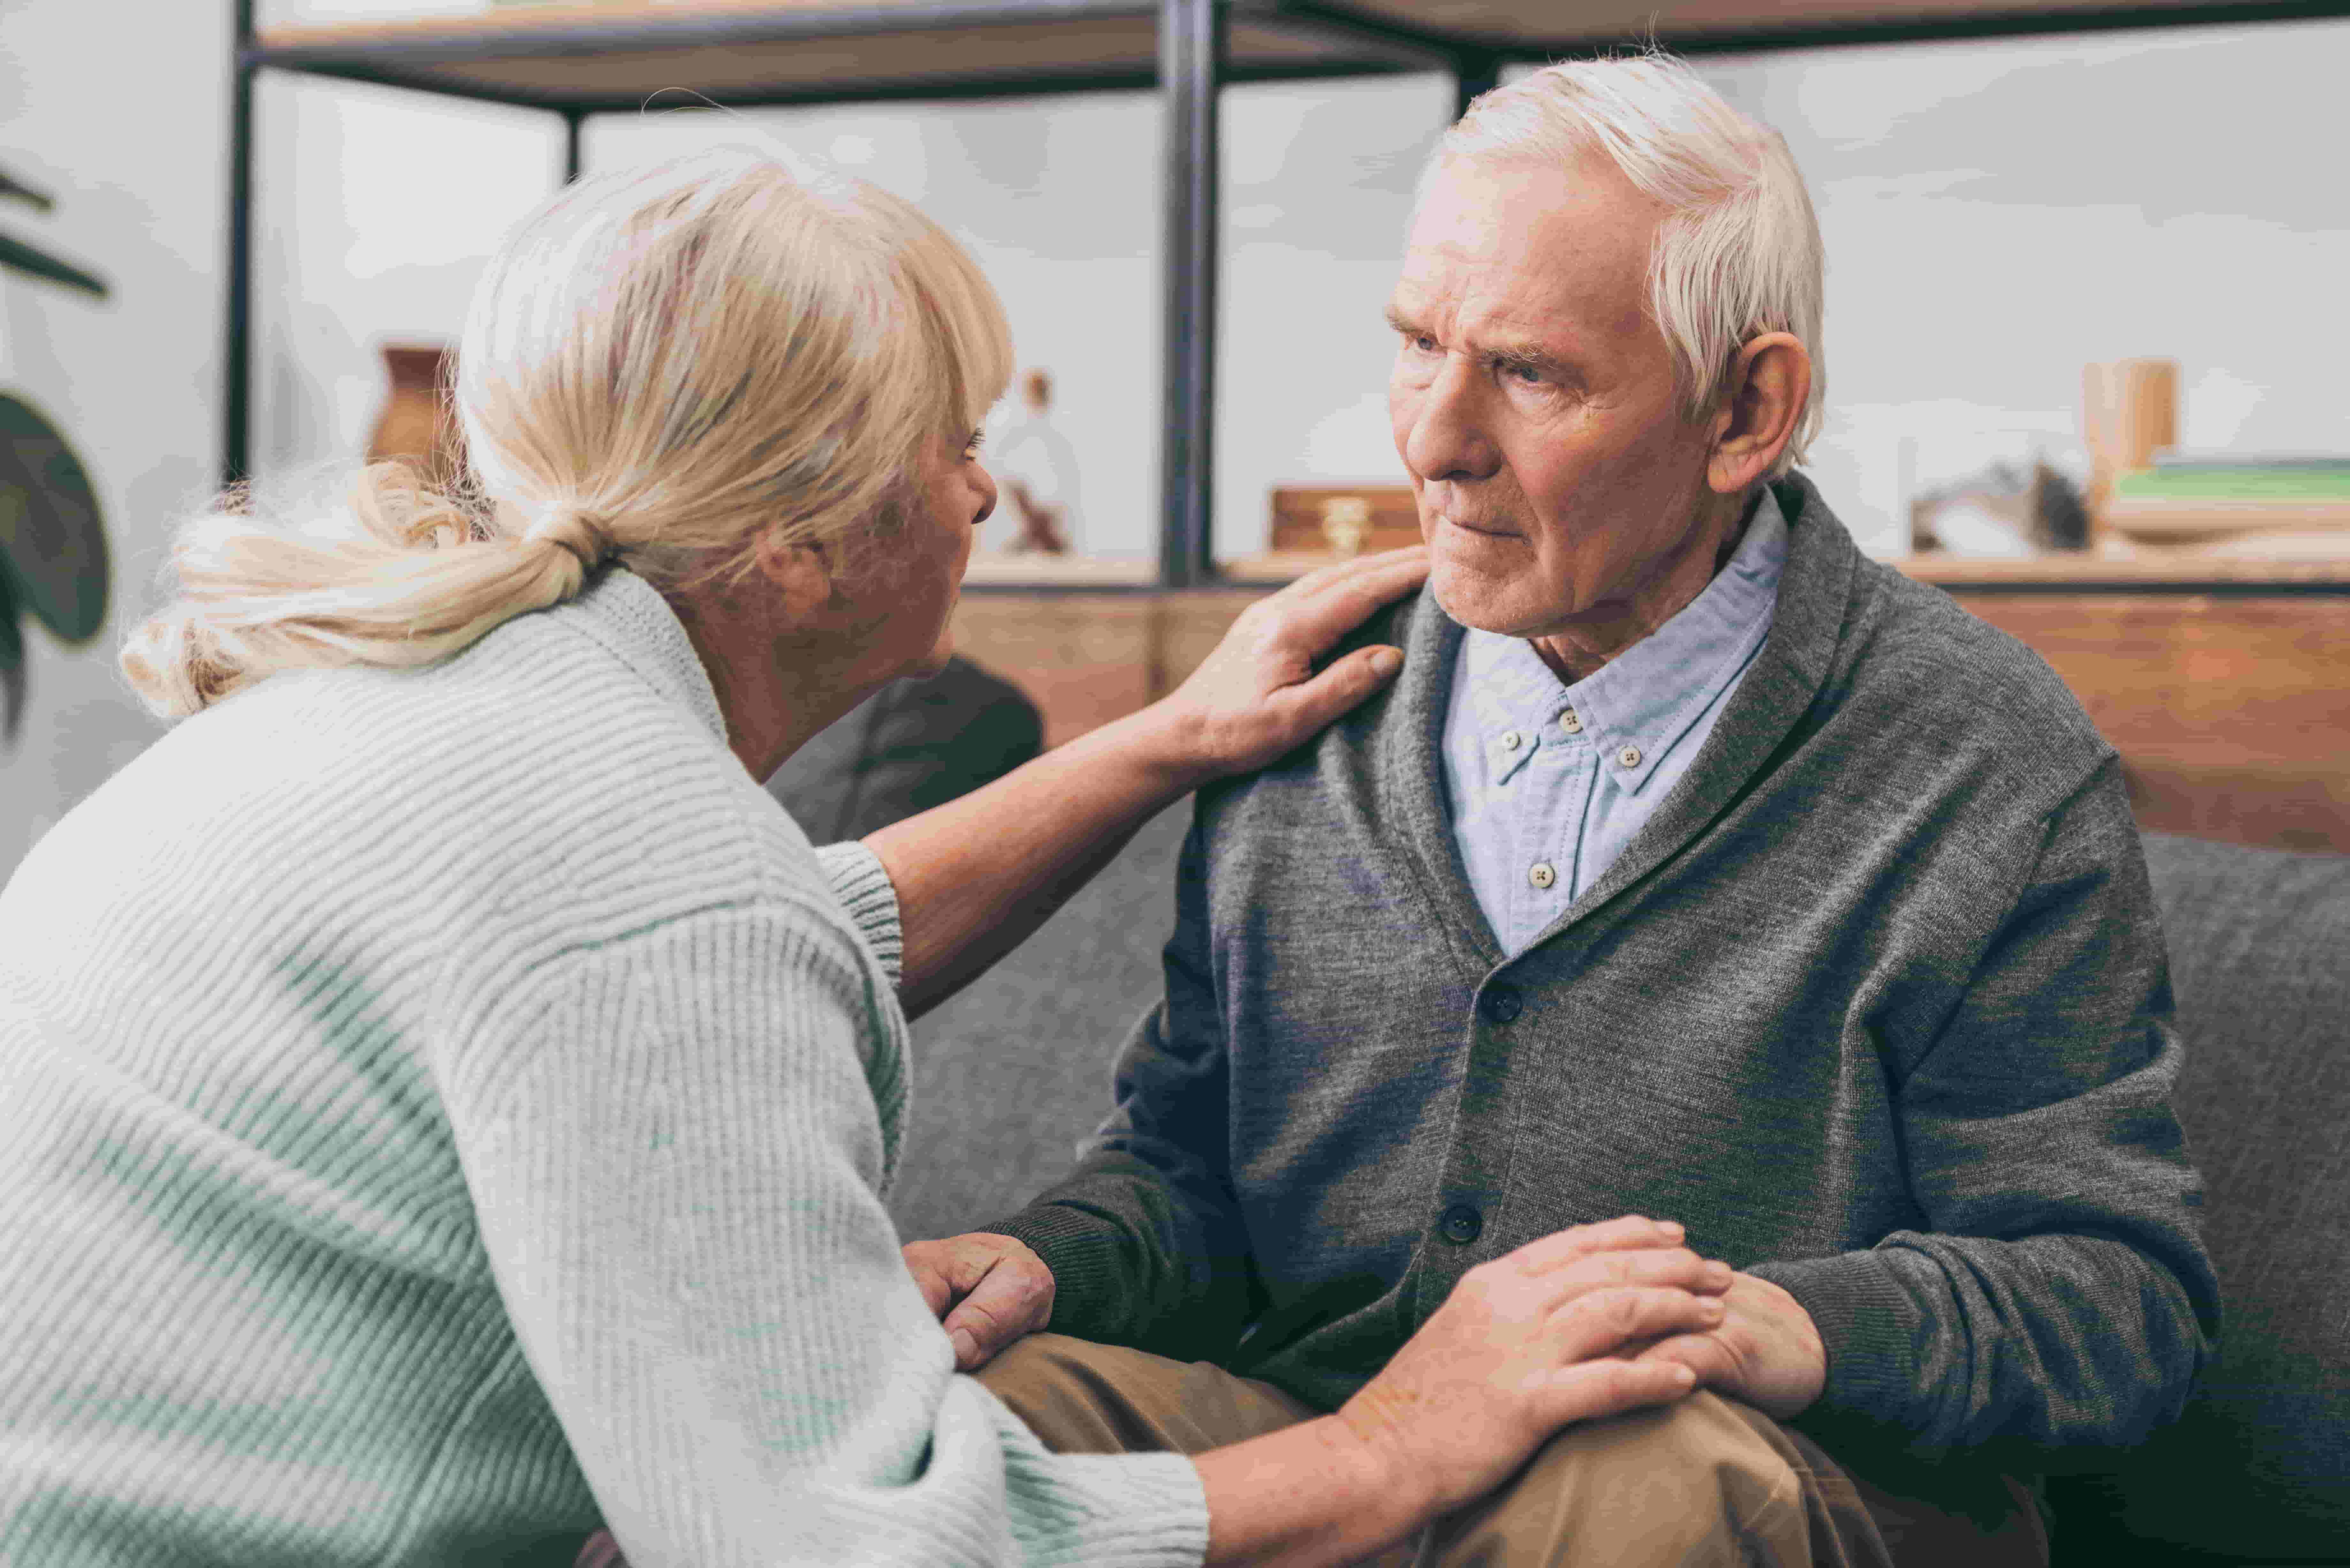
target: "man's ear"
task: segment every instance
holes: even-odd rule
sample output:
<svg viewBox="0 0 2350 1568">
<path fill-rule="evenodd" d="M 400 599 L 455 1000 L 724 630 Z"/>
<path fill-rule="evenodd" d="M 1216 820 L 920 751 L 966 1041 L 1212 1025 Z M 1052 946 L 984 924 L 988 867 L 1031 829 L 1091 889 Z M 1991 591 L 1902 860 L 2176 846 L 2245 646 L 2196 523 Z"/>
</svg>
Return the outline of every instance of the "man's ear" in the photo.
<svg viewBox="0 0 2350 1568">
<path fill-rule="evenodd" d="M 1742 346 L 1729 366 L 1714 418 L 1714 442 L 1709 463 L 1708 484 L 1717 494 L 1741 493 L 1768 474 L 1793 436 L 1809 400 L 1813 371 L 1808 351 L 1800 340 L 1785 331 L 1761 334 Z"/>
<path fill-rule="evenodd" d="M 807 619 L 830 602 L 835 586 L 829 563 L 821 546 L 785 542 L 777 532 L 764 533 L 754 546 L 753 559 L 757 576 L 780 595 L 786 617 L 795 623 Z"/>
</svg>

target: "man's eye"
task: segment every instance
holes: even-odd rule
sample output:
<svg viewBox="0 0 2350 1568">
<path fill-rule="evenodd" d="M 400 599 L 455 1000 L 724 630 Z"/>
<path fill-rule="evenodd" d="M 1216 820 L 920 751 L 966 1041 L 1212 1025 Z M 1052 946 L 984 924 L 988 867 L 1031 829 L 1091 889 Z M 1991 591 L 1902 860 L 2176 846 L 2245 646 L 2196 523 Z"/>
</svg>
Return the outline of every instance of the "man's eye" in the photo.
<svg viewBox="0 0 2350 1568">
<path fill-rule="evenodd" d="M 1526 365 L 1512 365 L 1505 368 L 1505 374 L 1523 385 L 1539 385 L 1544 379 L 1539 368 Z"/>
</svg>

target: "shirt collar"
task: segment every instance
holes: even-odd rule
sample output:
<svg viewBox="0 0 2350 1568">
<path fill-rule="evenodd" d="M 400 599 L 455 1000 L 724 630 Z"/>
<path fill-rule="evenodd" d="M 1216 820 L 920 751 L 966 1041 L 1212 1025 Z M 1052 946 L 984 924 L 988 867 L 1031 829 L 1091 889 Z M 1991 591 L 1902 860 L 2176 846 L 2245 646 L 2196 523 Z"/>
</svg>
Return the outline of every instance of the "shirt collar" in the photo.
<svg viewBox="0 0 2350 1568">
<path fill-rule="evenodd" d="M 1578 739 L 1597 748 L 1617 786 L 1638 794 L 1664 756 L 1752 657 L 1769 630 L 1788 544 L 1787 520 L 1773 491 L 1762 488 L 1739 547 L 1695 599 L 1648 636 L 1584 680 L 1564 687 L 1527 639 L 1471 629 L 1461 654 L 1461 684 L 1500 781 L 1522 767 L 1541 743 L 1561 741 L 1560 722 L 1571 708 L 1581 727 Z"/>
</svg>

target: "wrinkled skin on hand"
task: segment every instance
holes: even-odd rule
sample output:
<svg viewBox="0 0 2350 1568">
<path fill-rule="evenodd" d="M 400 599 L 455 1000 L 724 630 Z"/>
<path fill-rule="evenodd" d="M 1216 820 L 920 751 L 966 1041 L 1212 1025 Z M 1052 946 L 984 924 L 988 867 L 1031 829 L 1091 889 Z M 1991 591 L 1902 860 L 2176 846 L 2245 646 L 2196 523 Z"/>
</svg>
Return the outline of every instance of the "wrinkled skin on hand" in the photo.
<svg viewBox="0 0 2350 1568">
<path fill-rule="evenodd" d="M 968 1373 L 985 1366 L 998 1352 L 1026 1334 L 1043 1329 L 1049 1320 L 1055 1294 L 1055 1280 L 1044 1262 L 1024 1243 L 1005 1236 L 978 1231 L 942 1240 L 910 1242 L 900 1251 L 920 1291 L 955 1347 L 957 1370 Z"/>
<path fill-rule="evenodd" d="M 1728 1266 L 1679 1247 L 1680 1227 L 1631 1216 L 1553 1234 L 1469 1271 L 1443 1304 L 1377 1376 L 1341 1408 L 1336 1417 L 1380 1459 L 1395 1485 L 1413 1490 L 1431 1511 L 1468 1503 L 1502 1481 L 1560 1427 L 1679 1397 L 1695 1385 L 1692 1377 L 1673 1376 L 1673 1357 L 1638 1363 L 1620 1353 L 1708 1332 L 1723 1319 L 1720 1295 L 1733 1277 Z"/>
<path fill-rule="evenodd" d="M 1792 1294 L 1772 1282 L 1742 1272 L 1735 1274 L 1722 1298 L 1726 1310 L 1721 1322 L 1706 1331 L 1665 1338 L 1639 1353 L 1641 1361 L 1673 1361 L 1689 1367 L 1705 1386 L 1739 1399 L 1779 1420 L 1789 1419 L 1812 1405 L 1824 1390 L 1826 1366 L 1823 1341 L 1812 1318 Z"/>
<path fill-rule="evenodd" d="M 1400 667 L 1401 651 L 1388 644 L 1358 648 L 1316 670 L 1321 656 L 1380 607 L 1420 586 L 1428 572 L 1428 551 L 1418 545 L 1319 568 L 1244 609 L 1207 659 L 1170 695 L 1143 711 L 1166 732 L 1165 751 L 1186 761 L 1199 781 L 1260 769 L 1294 750 L 1382 687 Z"/>
</svg>

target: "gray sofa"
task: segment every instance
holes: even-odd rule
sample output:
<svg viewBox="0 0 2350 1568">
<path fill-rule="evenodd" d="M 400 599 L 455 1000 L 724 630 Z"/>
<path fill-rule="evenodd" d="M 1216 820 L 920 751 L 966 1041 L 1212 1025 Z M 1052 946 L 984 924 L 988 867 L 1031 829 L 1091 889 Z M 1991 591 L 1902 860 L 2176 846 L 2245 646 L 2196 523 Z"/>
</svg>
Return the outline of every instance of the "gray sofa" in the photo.
<svg viewBox="0 0 2350 1568">
<path fill-rule="evenodd" d="M 2048 1488 L 2058 1565 L 2350 1563 L 2350 1140 L 2341 1129 L 2350 1117 L 2350 857 L 2294 855 L 2157 836 L 2147 846 L 2169 942 L 2180 1023 L 2191 1054 L 2177 1106 L 2208 1185 L 2208 1237 L 2225 1291 L 2226 1345 L 2181 1422 L 2129 1453 L 2072 1457 Z M 1174 866 L 1189 812 L 1179 808 L 1148 826 L 1117 861 L 1023 949 L 914 1027 L 914 1105 L 892 1210 L 908 1238 L 952 1234 L 1007 1212 L 1057 1176 L 1107 1106 L 1108 1060 L 1136 1014 L 1159 994 L 1158 949 L 1171 923 Z"/>
</svg>

